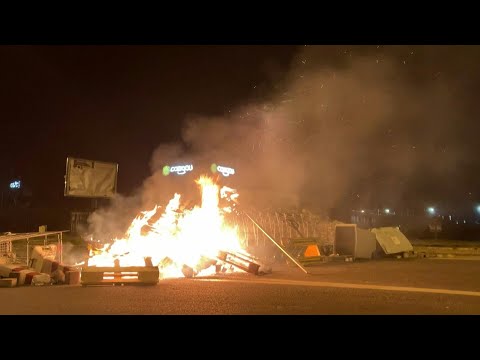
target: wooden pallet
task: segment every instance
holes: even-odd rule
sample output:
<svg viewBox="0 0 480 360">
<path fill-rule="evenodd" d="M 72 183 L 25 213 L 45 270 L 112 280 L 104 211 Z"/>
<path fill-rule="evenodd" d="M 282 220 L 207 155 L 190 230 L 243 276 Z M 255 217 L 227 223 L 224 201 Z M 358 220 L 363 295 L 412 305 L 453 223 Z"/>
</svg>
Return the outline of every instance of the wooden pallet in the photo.
<svg viewBox="0 0 480 360">
<path fill-rule="evenodd" d="M 132 285 L 156 285 L 159 281 L 159 271 L 158 267 L 152 266 L 114 267 L 105 267 L 87 266 L 82 268 L 81 277 L 81 286 L 96 285 L 121 285 L 125 284 Z"/>
<path fill-rule="evenodd" d="M 253 261 L 253 259 L 248 257 L 245 255 L 224 251 L 220 251 L 217 257 L 222 262 L 229 264 L 242 270 L 246 272 L 254 274 L 259 276 L 260 265 Z"/>
</svg>

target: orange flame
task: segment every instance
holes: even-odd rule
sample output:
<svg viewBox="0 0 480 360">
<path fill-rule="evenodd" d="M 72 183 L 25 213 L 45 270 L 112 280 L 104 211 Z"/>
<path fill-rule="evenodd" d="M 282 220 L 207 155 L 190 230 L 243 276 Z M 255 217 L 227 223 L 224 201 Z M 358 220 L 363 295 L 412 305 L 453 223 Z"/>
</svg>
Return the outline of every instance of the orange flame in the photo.
<svg viewBox="0 0 480 360">
<path fill-rule="evenodd" d="M 225 187 L 220 190 L 210 177 L 202 176 L 196 182 L 200 187 L 202 195 L 201 207 L 196 206 L 192 209 L 180 211 L 180 195 L 176 194 L 169 202 L 164 211 L 156 221 L 151 222 L 159 210 L 158 206 L 149 211 L 145 211 L 133 220 L 123 239 L 115 239 L 112 244 L 108 244 L 95 252 L 91 248 L 88 262 L 89 266 L 113 266 L 115 259 L 120 259 L 120 266 L 145 266 L 144 257 L 151 257 L 153 265 L 159 266 L 162 278 L 183 276 L 181 268 L 185 265 L 202 272 L 202 274 L 211 273 L 213 267 L 202 269 L 201 264 L 203 259 L 215 259 L 219 251 L 243 251 L 237 228 L 229 225 L 224 220 L 224 213 L 233 210 L 229 207 L 219 209 L 219 194 L 224 198 L 235 201 L 238 196 L 235 190 Z"/>
</svg>

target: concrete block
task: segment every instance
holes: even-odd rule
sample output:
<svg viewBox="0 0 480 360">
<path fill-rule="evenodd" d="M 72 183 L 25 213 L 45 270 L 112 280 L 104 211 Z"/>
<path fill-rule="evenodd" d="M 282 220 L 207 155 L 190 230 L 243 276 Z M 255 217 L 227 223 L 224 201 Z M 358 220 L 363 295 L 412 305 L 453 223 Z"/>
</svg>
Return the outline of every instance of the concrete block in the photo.
<svg viewBox="0 0 480 360">
<path fill-rule="evenodd" d="M 33 271 L 34 272 L 30 272 L 25 275 L 25 280 L 24 285 L 31 285 L 32 283 L 33 278 L 35 275 L 39 275 L 41 273 L 37 272 Z"/>
<path fill-rule="evenodd" d="M 41 274 L 37 274 L 33 276 L 32 280 L 31 285 L 50 285 L 51 283 L 51 279 L 50 275 L 42 273 Z"/>
<path fill-rule="evenodd" d="M 13 271 L 18 271 L 18 270 L 27 268 L 29 267 L 17 264 L 0 264 L 0 277 L 9 277 L 9 274 Z"/>
<path fill-rule="evenodd" d="M 48 259 L 43 259 L 42 266 L 40 270 L 41 273 L 51 274 L 52 272 L 53 262 L 55 261 Z"/>
<path fill-rule="evenodd" d="M 17 279 L 15 278 L 3 278 L 1 279 L 0 280 L 0 287 L 15 287 L 17 284 Z"/>
<path fill-rule="evenodd" d="M 65 284 L 70 285 L 75 285 L 80 283 L 80 272 L 76 270 L 72 270 L 70 271 L 66 271 L 65 274 Z"/>
</svg>

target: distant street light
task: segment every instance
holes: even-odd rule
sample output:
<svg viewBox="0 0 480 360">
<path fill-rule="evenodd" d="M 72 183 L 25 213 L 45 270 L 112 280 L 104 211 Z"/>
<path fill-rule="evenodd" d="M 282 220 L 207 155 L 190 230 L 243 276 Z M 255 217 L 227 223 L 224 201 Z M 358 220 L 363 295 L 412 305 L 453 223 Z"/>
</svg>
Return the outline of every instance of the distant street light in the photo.
<svg viewBox="0 0 480 360">
<path fill-rule="evenodd" d="M 430 215 L 434 215 L 435 213 L 435 208 L 433 207 L 428 207 L 427 210 Z"/>
<path fill-rule="evenodd" d="M 389 214 L 390 213 L 390 209 L 387 208 L 384 210 L 386 214 Z"/>
</svg>

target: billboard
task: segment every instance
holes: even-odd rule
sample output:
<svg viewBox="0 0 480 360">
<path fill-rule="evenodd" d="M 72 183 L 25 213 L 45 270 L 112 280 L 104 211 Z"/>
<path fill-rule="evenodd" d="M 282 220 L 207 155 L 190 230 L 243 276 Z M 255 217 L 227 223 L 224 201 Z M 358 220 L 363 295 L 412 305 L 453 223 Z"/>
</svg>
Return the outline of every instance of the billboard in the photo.
<svg viewBox="0 0 480 360">
<path fill-rule="evenodd" d="M 78 197 L 101 198 L 111 198 L 116 194 L 117 184 L 118 164 L 68 157 L 66 165 L 65 186 L 64 195 Z"/>
</svg>

